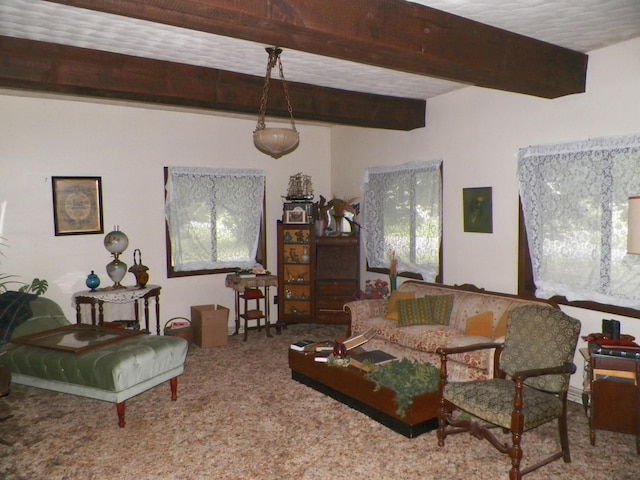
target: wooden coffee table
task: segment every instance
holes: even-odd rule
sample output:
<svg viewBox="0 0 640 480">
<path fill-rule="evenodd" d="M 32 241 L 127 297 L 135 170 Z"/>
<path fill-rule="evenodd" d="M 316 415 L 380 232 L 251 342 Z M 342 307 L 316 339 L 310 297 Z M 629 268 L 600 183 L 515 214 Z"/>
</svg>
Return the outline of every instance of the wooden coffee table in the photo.
<svg viewBox="0 0 640 480">
<path fill-rule="evenodd" d="M 384 387 L 374 393 L 375 383 L 365 378 L 365 372 L 353 367 L 342 368 L 329 366 L 325 363 L 315 362 L 313 353 L 305 353 L 289 350 L 289 363 L 292 373 L 292 379 L 311 387 L 365 414 L 389 428 L 409 438 L 413 438 L 419 435 L 437 428 L 437 413 L 439 405 L 439 395 L 438 391 L 428 393 L 415 397 L 412 405 L 407 409 L 405 418 L 396 414 L 395 392 Z"/>
</svg>

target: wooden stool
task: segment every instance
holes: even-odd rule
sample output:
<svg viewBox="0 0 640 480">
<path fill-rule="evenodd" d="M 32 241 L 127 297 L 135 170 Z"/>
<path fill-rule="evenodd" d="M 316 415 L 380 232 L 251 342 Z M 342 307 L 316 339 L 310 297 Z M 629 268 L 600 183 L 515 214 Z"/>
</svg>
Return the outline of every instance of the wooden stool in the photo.
<svg viewBox="0 0 640 480">
<path fill-rule="evenodd" d="M 272 337 L 270 330 L 270 323 L 265 313 L 268 307 L 266 304 L 268 301 L 260 288 L 247 288 L 239 296 L 243 301 L 244 307 L 244 311 L 240 314 L 240 318 L 244 319 L 244 341 L 246 341 L 249 327 L 248 324 L 249 320 L 257 320 L 257 331 L 261 331 L 263 318 L 265 321 L 266 332 L 268 337 Z M 255 300 L 255 308 L 250 310 L 250 302 Z M 264 310 L 261 308 L 261 301 L 265 301 Z"/>
</svg>

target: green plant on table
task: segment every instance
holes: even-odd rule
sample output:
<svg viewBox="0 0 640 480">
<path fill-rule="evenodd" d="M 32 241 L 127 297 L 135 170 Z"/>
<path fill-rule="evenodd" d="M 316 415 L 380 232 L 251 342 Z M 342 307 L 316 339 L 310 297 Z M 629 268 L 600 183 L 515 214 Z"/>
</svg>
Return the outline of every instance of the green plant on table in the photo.
<svg viewBox="0 0 640 480">
<path fill-rule="evenodd" d="M 424 363 L 413 361 L 405 358 L 386 365 L 376 367 L 366 376 L 377 385 L 373 391 L 377 391 L 384 387 L 396 392 L 395 399 L 397 407 L 396 414 L 402 417 L 406 417 L 406 411 L 413 403 L 413 398 L 422 394 L 438 390 L 440 376 L 438 368 L 429 363 Z"/>
</svg>

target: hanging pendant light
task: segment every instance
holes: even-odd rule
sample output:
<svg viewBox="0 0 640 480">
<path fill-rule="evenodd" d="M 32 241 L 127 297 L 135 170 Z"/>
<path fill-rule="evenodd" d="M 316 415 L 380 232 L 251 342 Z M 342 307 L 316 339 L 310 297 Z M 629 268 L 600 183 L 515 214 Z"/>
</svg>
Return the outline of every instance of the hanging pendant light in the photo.
<svg viewBox="0 0 640 480">
<path fill-rule="evenodd" d="M 254 144 L 258 150 L 276 159 L 295 150 L 299 144 L 299 135 L 296 129 L 287 86 L 284 76 L 282 64 L 280 59 L 281 49 L 268 47 L 266 50 L 269 56 L 259 113 L 256 129 L 253 133 L 254 140 Z M 278 64 L 280 78 L 283 88 L 291 123 L 291 128 L 267 128 L 265 124 L 266 107 L 268 102 L 269 86 L 271 75 L 271 69 Z"/>
</svg>

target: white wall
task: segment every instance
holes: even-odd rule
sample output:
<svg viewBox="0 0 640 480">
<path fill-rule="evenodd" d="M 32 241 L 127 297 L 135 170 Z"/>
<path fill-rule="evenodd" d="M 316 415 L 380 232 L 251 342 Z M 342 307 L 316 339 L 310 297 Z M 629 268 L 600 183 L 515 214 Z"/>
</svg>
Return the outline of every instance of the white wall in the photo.
<svg viewBox="0 0 640 480">
<path fill-rule="evenodd" d="M 161 312 L 163 321 L 176 316 L 190 316 L 190 305 L 217 303 L 233 308 L 233 292 L 224 286 L 225 274 L 168 279 L 166 275 L 165 249 L 163 167 L 173 165 L 259 168 L 267 172 L 268 269 L 276 270 L 275 225 L 282 212 L 282 196 L 286 195 L 289 177 L 301 171 L 312 176 L 316 193 L 330 196 L 330 131 L 328 127 L 298 125 L 301 137 L 300 148 L 277 161 L 257 151 L 251 142 L 256 118 L 228 118 L 195 111 L 187 112 L 44 97 L 16 96 L 15 92 L 1 91 L 0 98 L 0 204 L 6 201 L 6 214 L 0 235 L 8 245 L 0 258 L 0 273 L 19 275 L 21 280 L 28 281 L 35 277 L 48 279 L 50 286 L 46 296 L 60 303 L 70 321 L 76 318 L 70 299 L 75 291 L 86 290 L 85 278 L 92 269 L 100 276 L 102 286 L 112 285 L 104 268 L 111 258 L 103 245 L 104 235 L 54 236 L 51 176 L 102 176 L 105 234 L 117 224 L 130 238 L 130 246 L 120 259 L 130 266 L 133 262 L 133 249 L 141 249 L 143 263 L 150 268 L 150 283 L 162 285 Z M 122 284 L 135 285 L 134 275 L 128 273 Z"/>
<path fill-rule="evenodd" d="M 518 199 L 516 171 L 518 149 L 529 145 L 577 140 L 603 136 L 640 133 L 640 38 L 590 53 L 586 93 L 550 100 L 471 87 L 434 98 L 427 103 L 427 128 L 406 133 L 381 131 L 344 127 L 332 127 L 332 185 L 334 190 L 360 196 L 364 168 L 373 165 L 390 165 L 419 160 L 443 159 L 444 191 L 443 220 L 444 256 L 444 282 L 448 284 L 471 283 L 489 290 L 510 293 L 517 293 Z M 462 190 L 466 187 L 493 187 L 493 234 L 463 233 Z M 576 309 L 565 309 L 583 322 L 583 333 L 600 331 L 602 318 L 621 318 L 615 316 Z M 640 339 L 640 319 L 623 319 L 622 330 Z M 572 378 L 572 385 L 581 386 L 581 371 Z M 374 278 L 379 275 L 363 273 L 364 278 Z M 583 363 L 578 355 L 576 359 L 580 369 Z"/>
</svg>

